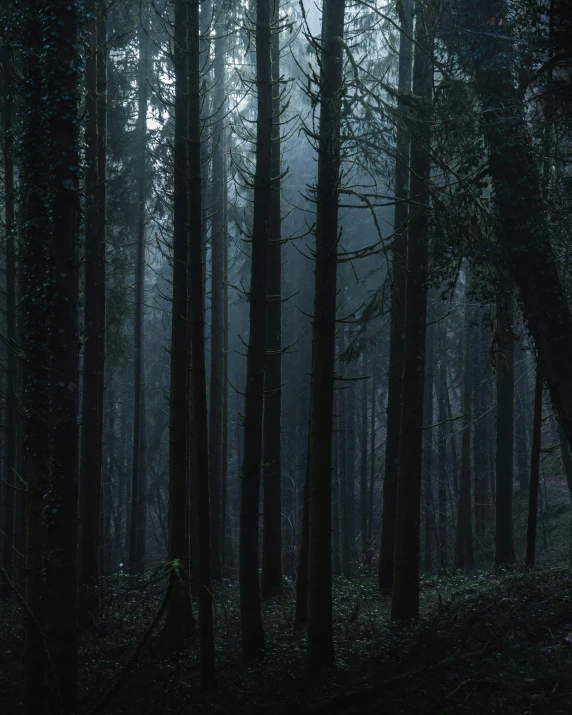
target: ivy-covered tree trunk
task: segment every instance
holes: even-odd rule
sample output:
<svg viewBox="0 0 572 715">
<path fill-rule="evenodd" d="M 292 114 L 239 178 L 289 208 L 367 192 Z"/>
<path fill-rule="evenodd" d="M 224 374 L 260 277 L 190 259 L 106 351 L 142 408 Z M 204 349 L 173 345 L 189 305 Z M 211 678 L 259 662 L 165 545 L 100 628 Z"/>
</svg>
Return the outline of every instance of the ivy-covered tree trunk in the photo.
<svg viewBox="0 0 572 715">
<path fill-rule="evenodd" d="M 516 97 L 516 89 L 511 79 L 509 39 L 512 25 L 506 22 L 502 31 L 497 28 L 506 10 L 501 0 L 479 0 L 477 6 L 469 2 L 467 9 L 471 24 L 465 38 L 465 50 L 472 60 L 477 92 L 482 104 L 482 125 L 488 149 L 489 165 L 500 222 L 499 240 L 506 255 L 506 263 L 519 291 L 524 316 L 539 355 L 539 360 L 551 397 L 570 445 L 572 441 L 572 319 L 566 295 L 558 271 L 556 256 L 551 243 L 541 188 L 539 169 L 531 140 L 527 130 L 523 103 Z"/>
<path fill-rule="evenodd" d="M 415 35 L 416 47 L 413 72 L 413 92 L 417 105 L 416 115 L 412 125 L 411 170 L 410 195 L 415 202 L 409 222 L 408 243 L 406 309 L 398 486 L 394 576 L 391 614 L 393 621 L 419 616 L 420 507 L 421 501 L 422 449 L 423 429 L 423 405 L 425 374 L 425 353 L 427 298 L 429 209 L 430 151 L 430 123 L 433 77 L 433 30 L 430 11 L 420 5 L 417 9 Z"/>
<path fill-rule="evenodd" d="M 274 0 L 271 56 L 272 64 L 272 110 L 273 114 L 272 137 L 272 164 L 271 171 L 272 181 L 269 226 L 267 330 L 267 364 L 265 373 L 264 430 L 264 471 L 262 571 L 261 592 L 263 598 L 272 598 L 282 592 L 282 479 L 281 471 L 282 389 L 282 277 L 280 172 L 281 168 L 280 118 L 281 114 L 280 101 L 280 35 L 279 30 L 280 0 Z"/>
<path fill-rule="evenodd" d="M 144 397 L 143 393 L 145 380 L 144 331 L 145 236 L 146 220 L 145 210 L 146 190 L 146 166 L 149 53 L 149 41 L 145 30 L 142 26 L 138 32 L 138 47 L 139 51 L 138 68 L 137 166 L 136 173 L 138 206 L 135 281 L 135 315 L 134 338 L 134 414 L 132 473 L 131 488 L 131 514 L 129 542 L 129 564 L 132 573 L 143 574 L 145 563 L 146 462 L 143 450 L 145 443 Z"/>
<path fill-rule="evenodd" d="M 320 110 L 318 148 L 318 177 L 316 189 L 316 230 L 315 287 L 310 395 L 309 452 L 309 539 L 308 562 L 308 668 L 312 673 L 334 662 L 332 586 L 331 535 L 332 448 L 333 432 L 333 407 L 335 368 L 336 298 L 338 226 L 338 202 L 340 175 L 340 130 L 343 78 L 343 49 L 341 41 L 344 36 L 345 0 L 330 0 L 323 8 L 322 20 L 320 82 Z"/>
<path fill-rule="evenodd" d="M 187 437 L 189 415 L 188 354 L 188 268 L 187 201 L 187 22 L 187 0 L 175 0 L 174 30 L 175 108 L 173 149 L 174 175 L 173 200 L 173 277 L 171 341 L 169 495 L 168 559 L 173 564 L 171 578 L 176 581 L 167 607 L 164 631 L 167 646 L 173 648 L 184 648 L 196 631 L 190 595 L 189 572 L 189 543 L 190 533 L 187 509 L 189 494 L 188 461 L 189 457 Z"/>
<path fill-rule="evenodd" d="M 256 83 L 257 91 L 256 164 L 254 178 L 253 223 L 251 247 L 251 281 L 249 295 L 250 318 L 245 399 L 244 430 L 244 454 L 242 468 L 240 531 L 240 598 L 242 643 L 244 657 L 258 656 L 264 644 L 258 571 L 259 499 L 262 458 L 264 383 L 264 373 L 266 365 L 267 321 L 267 281 L 272 168 L 271 154 L 273 114 L 271 50 L 271 0 L 256 0 Z"/>
<path fill-rule="evenodd" d="M 388 591 L 393 587 L 397 502 L 397 487 L 401 415 L 406 293 L 407 231 L 410 144 L 409 131 L 406 125 L 407 107 L 407 97 L 411 89 L 413 46 L 412 40 L 413 24 L 413 0 L 405 0 L 399 4 L 401 33 L 399 42 L 398 97 L 398 121 L 396 143 L 394 233 L 393 255 L 391 280 L 392 286 L 390 320 L 387 420 L 383 490 L 383 506 L 378 581 L 381 590 Z"/>
</svg>

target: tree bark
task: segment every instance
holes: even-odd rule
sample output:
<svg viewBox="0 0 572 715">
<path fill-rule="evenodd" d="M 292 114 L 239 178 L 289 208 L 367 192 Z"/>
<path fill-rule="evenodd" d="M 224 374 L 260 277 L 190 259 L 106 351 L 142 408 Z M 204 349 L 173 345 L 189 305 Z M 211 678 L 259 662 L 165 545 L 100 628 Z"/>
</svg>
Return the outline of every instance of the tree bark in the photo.
<svg viewBox="0 0 572 715">
<path fill-rule="evenodd" d="M 199 629 L 200 645 L 201 685 L 204 690 L 216 687 L 214 631 L 211 570 L 212 566 L 209 479 L 209 447 L 205 350 L 205 303 L 203 266 L 204 262 L 202 220 L 201 118 L 200 29 L 199 13 L 200 0 L 191 0 L 188 4 L 189 21 L 188 50 L 188 145 L 189 237 L 190 284 L 188 314 L 191 333 L 191 409 L 194 420 L 195 460 L 196 504 L 198 521 Z M 220 521 L 216 526 L 220 535 Z"/>
<path fill-rule="evenodd" d="M 434 366 L 434 340 L 433 329 L 429 327 L 426 338 L 426 360 L 423 405 L 423 449 L 422 460 L 423 476 L 424 528 L 424 564 L 426 572 L 432 569 L 432 543 L 434 528 L 434 511 L 432 477 L 433 455 L 433 430 L 430 426 L 433 421 L 433 387 L 434 379 L 433 374 Z"/>
<path fill-rule="evenodd" d="M 526 565 L 529 569 L 535 566 L 535 556 L 537 525 L 537 512 L 539 485 L 540 464 L 542 429 L 542 412 L 543 382 L 541 373 L 537 365 L 535 382 L 534 405 L 532 446 L 531 451 L 531 465 L 529 485 L 529 493 L 526 548 Z"/>
<path fill-rule="evenodd" d="M 507 35 L 510 31 L 510 22 L 502 32 L 497 30 L 496 18 L 503 18 L 504 7 L 500 0 L 480 0 L 476 8 L 470 2 L 467 7 L 471 21 L 470 34 L 465 37 L 468 56 L 472 57 L 476 87 L 482 106 L 482 124 L 489 155 L 489 165 L 501 227 L 499 239 L 506 256 L 506 263 L 519 291 L 524 316 L 538 352 L 540 365 L 569 444 L 572 443 L 572 319 L 566 295 L 557 268 L 558 262 L 550 240 L 537 162 L 526 126 L 523 103 L 517 98 L 509 66 L 510 56 L 507 52 Z"/>
<path fill-rule="evenodd" d="M 85 135 L 86 150 L 85 155 L 85 272 L 84 325 L 83 390 L 82 401 L 81 484 L 80 605 L 80 621 L 84 626 L 92 622 L 98 606 L 97 586 L 100 575 L 100 524 L 102 477 L 99 458 L 99 346 L 100 303 L 98 293 L 99 222 L 101 218 L 98 203 L 98 133 L 97 110 L 97 64 L 99 59 L 97 29 L 97 0 L 91 0 L 85 9 L 89 14 L 88 30 L 89 44 L 86 60 Z"/>
<path fill-rule="evenodd" d="M 224 362 L 224 250 L 225 230 L 224 191 L 226 187 L 224 176 L 224 131 L 225 97 L 225 74 L 224 70 L 225 56 L 225 30 L 222 14 L 222 4 L 219 0 L 215 10 L 215 27 L 216 33 L 214 67 L 214 115 L 215 121 L 212 133 L 213 148 L 212 171 L 212 226 L 211 249 L 212 270 L 211 293 L 211 364 L 210 387 L 209 442 L 211 508 L 212 518 L 212 579 L 219 582 L 223 575 L 223 561 L 222 557 L 224 538 L 222 527 L 222 483 L 223 457 L 221 446 L 223 439 Z"/>
<path fill-rule="evenodd" d="M 376 473 L 376 431 L 377 391 L 377 378 L 378 362 L 374 353 L 372 357 L 372 380 L 371 393 L 370 416 L 370 472 L 368 502 L 368 532 L 367 536 L 368 542 L 368 549 L 373 549 L 373 525 L 374 503 L 374 489 Z"/>
<path fill-rule="evenodd" d="M 471 485 L 471 446 L 473 377 L 472 356 L 474 347 L 472 318 L 469 291 L 469 269 L 467 269 L 466 277 L 463 354 L 463 376 L 462 397 L 463 427 L 461 441 L 461 462 L 459 484 L 459 493 L 453 565 L 455 569 L 470 569 L 474 567 L 472 522 Z"/>
<path fill-rule="evenodd" d="M 428 252 L 430 155 L 430 110 L 432 98 L 433 70 L 433 40 L 430 13 L 420 6 L 417 13 L 415 34 L 416 46 L 413 73 L 413 93 L 418 103 L 413 129 L 410 192 L 416 203 L 409 224 L 408 244 L 406 308 L 398 485 L 395 555 L 395 567 L 391 616 L 394 621 L 419 616 L 420 504 L 421 492 L 423 421 L 423 399 L 425 376 L 425 351 L 426 329 Z"/>
<path fill-rule="evenodd" d="M 368 548 L 368 468 L 367 452 L 368 422 L 368 379 L 366 380 L 368 365 L 366 354 L 362 353 L 362 360 L 361 411 L 361 442 L 360 455 L 361 459 L 360 472 L 360 504 L 361 526 L 361 561 L 365 560 Z"/>
<path fill-rule="evenodd" d="M 499 567 L 513 565 L 515 558 L 513 535 L 513 446 L 514 424 L 514 335 L 513 331 L 514 313 L 514 299 L 511 285 L 507 287 L 505 281 L 499 291 L 497 306 L 498 333 L 500 341 L 497 358 L 497 380 L 496 384 L 497 410 L 496 465 L 496 515 L 495 538 L 495 567 Z"/>
<path fill-rule="evenodd" d="M 46 608 L 45 640 L 50 657 L 50 697 L 48 711 L 69 715 L 77 712 L 77 642 L 78 586 L 77 574 L 79 438 L 78 417 L 80 339 L 78 327 L 80 200 L 79 189 L 80 165 L 79 142 L 80 76 L 77 69 L 83 63 L 77 38 L 80 19 L 77 6 L 53 0 L 42 4 L 42 13 L 45 110 L 47 114 L 47 133 L 50 218 L 50 287 L 51 375 L 50 396 L 51 406 L 50 435 L 52 449 L 49 479 L 44 486 L 44 517 L 46 524 L 45 602 Z"/>
<path fill-rule="evenodd" d="M 413 0 L 404 0 L 399 4 L 401 29 L 399 42 L 398 99 L 397 105 L 399 121 L 397 129 L 395 179 L 394 241 L 392 267 L 392 290 L 390 320 L 387 419 L 387 428 L 383 490 L 383 507 L 379 564 L 378 583 L 381 590 L 388 591 L 393 587 L 397 502 L 397 486 L 399 461 L 405 318 L 407 276 L 404 268 L 407 263 L 407 228 L 409 185 L 410 137 L 406 126 L 407 102 L 411 87 L 413 47 L 412 41 L 413 23 Z"/>
<path fill-rule="evenodd" d="M 242 468 L 240 535 L 240 565 L 239 569 L 241 622 L 243 653 L 246 658 L 260 655 L 264 643 L 258 570 L 259 497 L 261 476 L 263 427 L 264 377 L 266 364 L 267 324 L 267 281 L 272 173 L 272 123 L 271 9 L 270 0 L 256 0 L 256 77 L 257 95 L 256 162 L 254 181 L 251 280 L 249 297 L 250 315 L 250 328 L 247 355 L 247 374 L 245 396 L 244 435 L 244 454 Z"/>
<path fill-rule="evenodd" d="M 149 46 L 145 28 L 141 27 L 138 32 L 139 59 L 138 64 L 138 110 L 137 127 L 138 137 L 136 174 L 138 202 L 136 261 L 135 272 L 135 315 L 134 338 L 134 427 L 132 469 L 131 512 L 129 552 L 129 562 L 131 573 L 144 574 L 145 557 L 146 465 L 143 450 L 145 442 L 143 409 L 144 411 L 144 398 L 143 394 L 145 378 L 144 333 L 145 233 L 145 224 L 147 125 L 149 55 Z"/>
<path fill-rule="evenodd" d="M 15 572 L 14 563 L 16 535 L 15 520 L 15 510 L 17 455 L 17 383 L 18 379 L 16 349 L 17 328 L 16 313 L 16 270 L 15 225 L 14 162 L 14 92 L 12 80 L 12 67 L 8 51 L 4 50 L 2 54 L 2 107 L 4 183 L 4 229 L 6 253 L 6 336 L 8 343 L 6 373 L 5 448 L 5 461 L 3 473 L 3 537 L 2 562 L 8 576 L 13 582 Z M 10 595 L 10 587 L 4 579 L 0 579 L 0 595 L 4 597 Z"/>
<path fill-rule="evenodd" d="M 348 502 L 348 476 L 347 442 L 348 436 L 346 402 L 347 389 L 343 386 L 337 391 L 338 415 L 338 440 L 337 438 L 339 475 L 338 479 L 339 485 L 340 536 L 341 562 L 341 572 L 344 577 L 349 578 L 350 574 L 350 553 L 349 526 L 350 512 Z M 345 330 L 343 324 L 338 331 L 338 360 L 345 350 Z"/>
<path fill-rule="evenodd" d="M 267 350 L 265 379 L 264 424 L 263 540 L 261 593 L 263 598 L 272 598 L 282 592 L 282 518 L 281 487 L 282 376 L 282 277 L 280 175 L 281 167 L 280 118 L 281 114 L 280 99 L 280 35 L 279 30 L 280 0 L 274 0 L 271 58 L 272 64 L 272 109 L 273 115 L 271 156 L 272 162 L 271 171 L 272 181 L 270 201 L 268 265 Z"/>
<path fill-rule="evenodd" d="M 446 402 L 446 394 L 448 389 L 446 365 L 447 353 L 447 331 L 445 323 L 441 323 L 439 330 L 438 350 L 439 356 L 439 367 L 437 393 L 439 432 L 439 445 L 437 497 L 438 505 L 438 532 L 439 564 L 441 568 L 446 568 L 448 561 L 447 550 L 447 488 L 448 484 L 447 469 L 447 442 L 448 432 Z"/>
<path fill-rule="evenodd" d="M 176 0 L 174 26 L 175 111 L 173 157 L 174 165 L 173 212 L 173 283 L 171 337 L 169 495 L 169 515 L 168 560 L 177 563 L 177 568 L 173 568 L 171 578 L 176 580 L 166 611 L 164 631 L 167 647 L 180 649 L 185 647 L 196 631 L 189 588 L 189 538 L 190 532 L 187 514 L 187 503 L 189 494 L 188 447 L 189 392 L 188 387 L 188 271 L 187 198 L 187 93 L 188 89 L 187 52 L 187 0 Z"/>
<path fill-rule="evenodd" d="M 22 66 L 23 106 L 21 125 L 20 208 L 20 229 L 22 244 L 22 341 L 25 357 L 23 375 L 23 476 L 27 486 L 25 506 L 25 537 L 26 547 L 25 598 L 29 609 L 24 613 L 23 693 L 25 715 L 45 715 L 47 662 L 43 636 L 45 607 L 42 601 L 44 582 L 42 574 L 45 544 L 44 491 L 50 476 L 50 435 L 47 427 L 50 423 L 50 312 L 48 283 L 45 278 L 50 272 L 49 246 L 45 234 L 49 211 L 47 204 L 47 178 L 41 150 L 44 145 L 46 128 L 44 109 L 40 53 L 43 40 L 38 16 L 42 2 L 35 0 L 24 17 L 23 36 L 25 41 Z"/>
<path fill-rule="evenodd" d="M 320 108 L 318 150 L 318 177 L 316 191 L 316 230 L 315 287 L 310 396 L 309 453 L 309 544 L 308 567 L 308 666 L 310 672 L 317 672 L 334 661 L 332 587 L 331 534 L 332 441 L 333 433 L 333 406 L 335 367 L 336 297 L 338 225 L 338 201 L 340 177 L 340 128 L 343 80 L 343 48 L 345 0 L 331 0 L 323 6 L 322 23 L 320 79 Z"/>
</svg>

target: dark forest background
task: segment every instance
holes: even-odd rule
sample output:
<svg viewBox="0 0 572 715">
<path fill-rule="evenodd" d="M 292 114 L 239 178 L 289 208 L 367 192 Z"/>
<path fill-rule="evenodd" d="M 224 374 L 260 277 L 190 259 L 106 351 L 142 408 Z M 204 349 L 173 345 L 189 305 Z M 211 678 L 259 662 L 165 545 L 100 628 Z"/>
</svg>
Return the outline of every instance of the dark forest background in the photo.
<svg viewBox="0 0 572 715">
<path fill-rule="evenodd" d="M 138 712 L 293 712 L 300 708 L 334 712 L 568 712 L 572 702 L 570 588 L 572 557 L 572 277 L 570 259 L 572 96 L 570 15 L 565 0 L 322 0 L 3 0 L 0 4 L 0 261 L 0 626 L 2 710 L 30 715 Z"/>
</svg>

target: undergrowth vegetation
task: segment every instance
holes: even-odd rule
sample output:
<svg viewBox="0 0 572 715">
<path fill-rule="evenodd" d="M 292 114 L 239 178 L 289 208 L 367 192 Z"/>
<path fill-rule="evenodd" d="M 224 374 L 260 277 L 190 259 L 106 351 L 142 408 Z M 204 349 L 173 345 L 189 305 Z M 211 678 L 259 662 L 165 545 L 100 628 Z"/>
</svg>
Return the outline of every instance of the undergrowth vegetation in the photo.
<svg viewBox="0 0 572 715">
<path fill-rule="evenodd" d="M 366 575 L 354 580 L 336 579 L 334 589 L 337 665 L 318 680 L 308 680 L 304 673 L 305 632 L 293 628 L 294 584 L 286 580 L 284 595 L 264 604 L 264 623 L 268 639 L 263 662 L 245 663 L 241 660 L 238 587 L 228 581 L 215 592 L 218 671 L 221 685 L 216 693 L 200 692 L 198 650 L 193 643 L 187 651 L 165 657 L 158 628 L 117 693 L 100 712 L 107 713 L 199 713 L 266 713 L 323 712 L 452 713 L 463 712 L 568 713 L 572 711 L 572 571 L 568 563 L 527 572 L 461 574 L 446 571 L 426 576 L 421 583 L 422 618 L 413 624 L 397 625 L 389 620 L 390 599 L 379 594 L 373 579 Z M 124 575 L 108 578 L 102 589 L 103 606 L 98 624 L 83 638 L 80 653 L 82 692 L 86 693 L 80 712 L 87 713 L 115 682 L 160 607 L 167 586 L 159 575 L 144 581 Z M 21 619 L 14 605 L 3 604 L 0 613 L 0 650 L 3 654 L 0 696 L 3 714 L 21 712 L 20 661 L 22 642 Z"/>
</svg>

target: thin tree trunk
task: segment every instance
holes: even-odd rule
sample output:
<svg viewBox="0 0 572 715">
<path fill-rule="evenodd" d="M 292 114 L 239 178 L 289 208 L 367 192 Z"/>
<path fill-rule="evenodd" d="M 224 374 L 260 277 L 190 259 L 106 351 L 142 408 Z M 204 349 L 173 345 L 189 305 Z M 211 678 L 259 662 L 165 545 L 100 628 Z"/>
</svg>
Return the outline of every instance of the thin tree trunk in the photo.
<svg viewBox="0 0 572 715">
<path fill-rule="evenodd" d="M 271 171 L 272 181 L 270 201 L 268 265 L 267 342 L 267 362 L 265 374 L 264 429 L 264 460 L 263 543 L 261 593 L 263 598 L 272 598 L 282 592 L 282 518 L 281 487 L 282 377 L 282 277 L 280 175 L 281 171 L 280 115 L 280 35 L 279 30 L 280 0 L 274 0 L 271 58 L 272 64 L 272 107 L 273 116 L 272 135 L 272 164 Z"/>
<path fill-rule="evenodd" d="M 424 564 L 427 571 L 432 570 L 432 541 L 434 529 L 434 512 L 432 479 L 433 431 L 430 427 L 433 421 L 433 387 L 434 379 L 433 375 L 434 365 L 434 341 L 433 328 L 428 328 L 426 342 L 426 359 L 423 407 L 423 421 L 424 425 L 423 438 L 423 453 L 422 458 L 423 476 L 424 528 Z"/>
<path fill-rule="evenodd" d="M 213 689 L 216 685 L 214 631 L 211 572 L 212 566 L 209 479 L 209 456 L 206 371 L 205 352 L 205 302 L 203 265 L 204 260 L 202 226 L 201 157 L 201 101 L 199 0 L 191 0 L 188 5 L 189 21 L 188 50 L 189 73 L 188 80 L 188 143 L 189 241 L 190 283 L 188 314 L 191 334 L 191 357 L 192 401 L 191 408 L 194 420 L 196 501 L 198 522 L 199 573 L 199 631 L 200 641 L 201 685 L 203 689 Z M 220 536 L 220 521 L 216 526 Z"/>
<path fill-rule="evenodd" d="M 296 626 L 300 626 L 307 622 L 308 616 L 308 566 L 309 544 L 309 481 L 310 455 L 308 450 L 306 476 L 303 492 L 303 506 L 300 547 L 300 551 L 296 585 L 296 597 L 294 622 Z"/>
<path fill-rule="evenodd" d="M 513 446 L 514 424 L 514 335 L 513 331 L 514 313 L 514 300 L 512 287 L 506 287 L 506 280 L 499 292 L 497 306 L 498 332 L 500 341 L 497 359 L 497 429 L 496 452 L 496 517 L 495 540 L 495 568 L 513 564 L 515 559 L 513 535 Z"/>
<path fill-rule="evenodd" d="M 338 437 L 337 441 L 338 451 L 339 479 L 340 533 L 341 567 L 342 575 L 347 578 L 350 576 L 350 553 L 349 526 L 350 512 L 348 502 L 348 481 L 347 476 L 348 472 L 347 447 L 348 431 L 346 427 L 347 416 L 346 411 L 346 389 L 344 385 L 337 391 L 338 413 Z M 343 325 L 339 328 L 338 337 L 338 360 L 345 350 L 345 330 Z"/>
<path fill-rule="evenodd" d="M 473 330 L 469 290 L 469 269 L 467 269 L 466 278 L 463 353 L 463 374 L 462 397 L 463 425 L 461 441 L 461 460 L 454 557 L 453 562 L 454 568 L 463 569 L 470 569 L 474 567 L 472 524 L 471 483 L 471 446 L 473 378 L 472 355 L 474 349 Z"/>
<path fill-rule="evenodd" d="M 488 384 L 491 378 L 488 368 L 487 333 L 484 323 L 484 310 L 480 309 L 478 317 L 478 325 L 475 329 L 475 343 L 473 348 L 474 396 L 474 413 L 475 417 L 473 457 L 474 463 L 474 494 L 475 532 L 478 548 L 483 550 L 486 525 L 487 491 L 487 480 L 488 462 L 487 455 L 490 448 L 488 441 L 487 414 L 489 407 L 486 397 L 488 393 Z"/>
<path fill-rule="evenodd" d="M 173 224 L 173 279 L 171 345 L 169 499 L 169 527 L 168 560 L 177 563 L 177 569 L 173 568 L 171 578 L 177 580 L 167 606 L 164 630 L 167 648 L 184 648 L 196 631 L 189 588 L 189 527 L 187 515 L 187 505 L 189 494 L 189 478 L 188 474 L 189 456 L 187 439 L 189 414 L 188 369 L 188 294 L 187 179 L 187 4 L 186 0 L 176 0 L 174 24 L 175 37 L 174 48 L 175 85 Z"/>
<path fill-rule="evenodd" d="M 428 184 L 430 177 L 430 132 L 429 115 L 432 98 L 433 70 L 433 37 L 427 33 L 433 31 L 429 11 L 419 6 L 416 18 L 416 46 L 413 74 L 413 93 L 419 104 L 414 129 L 411 152 L 411 196 L 416 198 L 409 225 L 408 246 L 408 268 L 402 398 L 395 555 L 395 568 L 391 617 L 395 620 L 419 616 L 419 581 L 420 515 L 423 425 L 423 399 L 425 376 L 425 354 L 427 293 L 429 206 Z"/>
<path fill-rule="evenodd" d="M 383 490 L 383 506 L 378 581 L 380 589 L 387 591 L 393 588 L 397 501 L 397 488 L 399 461 L 405 319 L 407 278 L 404 269 L 407 263 L 407 226 L 409 187 L 410 176 L 409 171 L 410 143 L 409 133 L 406 126 L 407 98 L 411 88 L 413 47 L 412 42 L 413 16 L 413 0 L 405 0 L 399 4 L 400 24 L 398 87 L 398 114 L 400 119 L 397 130 L 396 147 L 394 231 L 396 235 L 393 248 L 391 314 L 389 345 L 387 428 Z"/>
<path fill-rule="evenodd" d="M 223 366 L 223 431 L 222 464 L 221 525 L 221 555 L 223 574 L 227 571 L 227 566 L 234 568 L 232 535 L 228 509 L 228 464 L 229 442 L 229 387 L 228 383 L 229 367 L 229 344 L 228 335 L 229 327 L 228 304 L 228 240 L 227 183 L 226 162 L 223 155 L 223 198 L 224 224 L 223 247 L 223 321 L 224 325 L 223 340 L 224 361 Z"/>
<path fill-rule="evenodd" d="M 543 381 L 540 370 L 537 365 L 535 383 L 534 404 L 530 478 L 529 483 L 530 488 L 529 493 L 526 547 L 526 565 L 529 569 L 535 566 L 535 558 L 537 523 L 537 511 L 539 487 L 540 460 L 541 450 Z"/>
<path fill-rule="evenodd" d="M 264 645 L 258 570 L 259 502 L 262 456 L 264 383 L 264 373 L 266 364 L 267 324 L 267 280 L 272 167 L 271 155 L 273 114 L 272 109 L 271 14 L 270 0 L 256 0 L 256 75 L 257 95 L 256 164 L 254 180 L 251 280 L 249 299 L 250 315 L 244 424 L 244 455 L 242 469 L 240 533 L 240 598 L 242 643 L 244 657 L 258 656 Z"/>
<path fill-rule="evenodd" d="M 320 108 L 318 150 L 318 177 L 316 189 L 316 231 L 315 288 L 310 399 L 309 451 L 310 455 L 309 486 L 308 623 L 308 668 L 312 673 L 334 662 L 331 542 L 331 511 L 333 408 L 335 368 L 336 296 L 338 225 L 338 198 L 340 175 L 340 127 L 343 80 L 343 48 L 345 0 L 330 0 L 323 8 L 322 20 L 320 82 Z"/>
<path fill-rule="evenodd" d="M 145 521 L 146 465 L 142 447 L 146 441 L 143 433 L 144 385 L 144 292 L 145 270 L 145 194 L 147 135 L 149 49 L 146 31 L 142 26 L 138 33 L 139 54 L 138 73 L 138 117 L 137 121 L 138 141 L 137 168 L 136 172 L 138 201 L 136 266 L 135 273 L 135 318 L 134 341 L 134 426 L 132 472 L 132 488 L 129 557 L 129 565 L 132 573 L 143 574 L 145 562 Z"/>
<path fill-rule="evenodd" d="M 222 2 L 218 1 L 215 11 L 215 25 L 216 31 L 214 69 L 214 104 L 215 122 L 212 133 L 213 147 L 212 172 L 212 226 L 211 249 L 212 271 L 211 294 L 211 363 L 210 386 L 209 443 L 211 507 L 212 515 L 212 576 L 215 581 L 221 581 L 223 574 L 223 568 L 222 491 L 223 456 L 221 446 L 223 438 L 224 364 L 224 254 L 225 228 L 224 195 L 226 184 L 224 177 L 224 149 L 225 79 L 224 74 L 225 50 L 224 25 L 222 15 Z"/>
<path fill-rule="evenodd" d="M 441 568 L 447 567 L 447 445 L 448 427 L 445 422 L 447 418 L 446 402 L 447 382 L 446 360 L 447 352 L 447 336 L 446 327 L 443 323 L 439 329 L 438 351 L 439 355 L 439 366 L 437 396 L 438 408 L 439 438 L 438 481 L 437 487 L 438 493 L 438 528 L 439 564 Z"/>
<path fill-rule="evenodd" d="M 372 379 L 371 394 L 370 417 L 370 472 L 368 502 L 368 531 L 367 535 L 368 545 L 368 549 L 372 549 L 373 545 L 373 525 L 374 503 L 374 489 L 376 473 L 376 421 L 377 399 L 377 374 L 378 362 L 374 353 L 372 357 Z"/>
<path fill-rule="evenodd" d="M 368 366 L 368 363 L 365 352 L 362 355 L 362 366 L 361 413 L 361 451 L 360 486 L 361 537 L 361 560 L 363 561 L 366 557 L 368 546 L 368 506 L 367 502 L 368 494 L 368 472 L 367 468 L 368 464 L 367 455 L 368 417 L 368 380 L 365 380 Z"/>
</svg>

